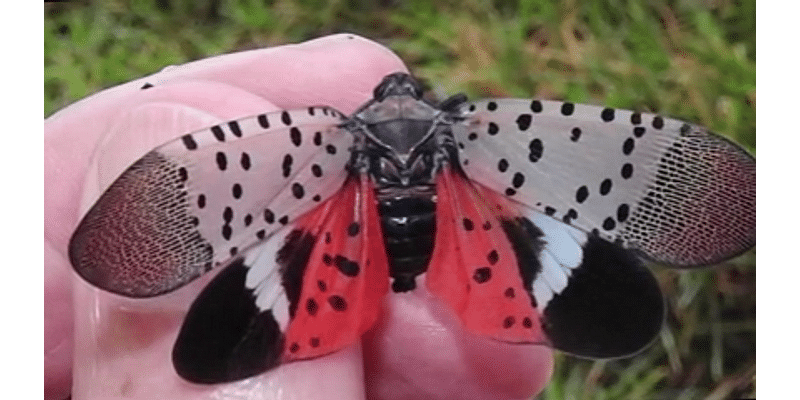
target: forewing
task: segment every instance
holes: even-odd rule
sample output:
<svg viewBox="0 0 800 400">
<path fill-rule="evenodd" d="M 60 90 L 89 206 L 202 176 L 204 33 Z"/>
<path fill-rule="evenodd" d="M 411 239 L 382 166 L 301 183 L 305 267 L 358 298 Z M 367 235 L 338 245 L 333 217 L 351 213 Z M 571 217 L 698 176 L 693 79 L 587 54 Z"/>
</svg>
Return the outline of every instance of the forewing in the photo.
<svg viewBox="0 0 800 400">
<path fill-rule="evenodd" d="M 676 266 L 692 266 L 712 264 L 739 254 L 755 245 L 755 160 L 745 151 L 726 139 L 684 122 L 641 113 L 560 102 L 513 99 L 482 100 L 463 107 L 464 121 L 452 126 L 460 151 L 462 166 L 470 178 L 529 207 L 586 232 L 595 232 L 603 239 L 619 242 L 623 247 L 637 250 L 653 260 Z"/>
<path fill-rule="evenodd" d="M 306 109 L 271 113 L 222 124 L 182 136 L 149 152 L 122 173 L 100 197 L 79 224 L 69 243 L 70 260 L 77 273 L 93 285 L 115 293 L 131 297 L 150 297 L 177 289 L 240 252 L 256 244 L 322 202 L 342 186 L 346 176 L 345 166 L 350 156 L 348 149 L 352 143 L 352 135 L 336 127 L 344 118 L 338 111 L 325 107 L 313 107 Z"/>
<path fill-rule="evenodd" d="M 181 329 L 173 353 L 173 360 L 177 373 L 191 382 L 214 383 L 240 380 L 263 372 L 283 362 L 325 355 L 355 343 L 376 322 L 388 284 L 388 267 L 375 201 L 373 188 L 365 176 L 350 178 L 341 191 L 317 208 L 284 227 L 261 244 L 240 255 L 207 286 L 192 305 Z"/>
</svg>

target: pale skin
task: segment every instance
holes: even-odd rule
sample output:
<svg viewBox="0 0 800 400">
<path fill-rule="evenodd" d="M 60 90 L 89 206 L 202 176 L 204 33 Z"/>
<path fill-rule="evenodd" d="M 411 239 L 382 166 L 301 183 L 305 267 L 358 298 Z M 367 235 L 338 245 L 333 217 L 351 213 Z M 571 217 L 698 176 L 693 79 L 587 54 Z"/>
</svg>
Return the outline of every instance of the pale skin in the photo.
<svg viewBox="0 0 800 400">
<path fill-rule="evenodd" d="M 121 398 L 215 399 L 219 398 L 284 399 L 350 399 L 527 399 L 540 392 L 552 374 L 552 351 L 544 346 L 507 344 L 466 333 L 455 315 L 425 290 L 423 279 L 415 292 L 387 295 L 379 323 L 360 343 L 329 356 L 287 364 L 251 379 L 223 385 L 194 385 L 181 380 L 172 370 L 170 351 L 185 309 L 212 274 L 164 297 L 143 301 L 132 301 L 91 288 L 73 273 L 67 257 L 67 242 L 81 215 L 108 184 L 127 166 L 150 149 L 181 134 L 224 121 L 271 111 L 327 104 L 347 114 L 370 98 L 374 86 L 388 73 L 407 70 L 399 58 L 384 47 L 358 36 L 341 34 L 298 44 L 215 57 L 176 67 L 103 91 L 66 108 L 45 121 L 45 300 L 45 399 L 62 399 L 71 393 L 74 399 Z M 155 86 L 147 90 L 139 89 L 147 82 Z"/>
</svg>

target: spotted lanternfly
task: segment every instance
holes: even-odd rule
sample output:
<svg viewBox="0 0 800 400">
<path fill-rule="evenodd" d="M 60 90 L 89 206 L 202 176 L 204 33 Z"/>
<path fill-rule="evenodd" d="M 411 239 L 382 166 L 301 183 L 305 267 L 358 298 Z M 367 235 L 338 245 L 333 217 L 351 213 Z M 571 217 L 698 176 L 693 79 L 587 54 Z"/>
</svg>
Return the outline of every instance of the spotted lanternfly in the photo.
<svg viewBox="0 0 800 400">
<path fill-rule="evenodd" d="M 77 273 L 92 285 L 123 296 L 143 298 L 174 291 L 220 264 L 224 268 L 199 295 L 188 311 L 172 353 L 177 374 L 192 382 L 209 383 L 232 381 L 262 373 L 284 362 L 322 356 L 354 344 L 378 319 L 382 297 L 389 292 L 414 291 L 422 273 L 428 289 L 452 308 L 469 331 L 505 342 L 544 344 L 575 355 L 598 358 L 618 357 L 639 351 L 656 337 L 666 313 L 658 284 L 642 260 L 684 267 L 713 264 L 744 252 L 755 244 L 755 160 L 738 146 L 699 127 L 649 114 L 562 102 L 495 98 L 471 103 L 461 94 L 436 104 L 423 100 L 419 84 L 405 73 L 388 75 L 374 90 L 374 98 L 349 117 L 327 106 L 258 115 L 187 134 L 152 150 L 122 173 L 83 218 L 69 244 L 69 257 Z"/>
</svg>

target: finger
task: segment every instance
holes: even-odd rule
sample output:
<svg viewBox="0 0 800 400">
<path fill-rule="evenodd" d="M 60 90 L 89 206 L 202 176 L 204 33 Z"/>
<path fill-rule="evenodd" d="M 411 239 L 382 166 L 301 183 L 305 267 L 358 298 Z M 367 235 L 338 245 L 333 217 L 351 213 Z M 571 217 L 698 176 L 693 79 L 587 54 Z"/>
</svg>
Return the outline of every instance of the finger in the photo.
<svg viewBox="0 0 800 400">
<path fill-rule="evenodd" d="M 71 282 L 71 271 L 64 268 L 47 268 L 48 261 L 60 264 L 65 264 L 66 260 L 53 246 L 45 242 L 44 250 L 45 266 L 44 286 L 45 298 L 50 301 L 44 309 L 44 368 L 45 376 L 44 399 L 64 399 L 69 396 L 71 380 L 70 367 L 72 362 L 73 348 L 72 338 L 73 326 L 72 299 L 71 287 L 63 282 Z"/>
<path fill-rule="evenodd" d="M 528 399 L 541 391 L 550 379 L 553 366 L 552 350 L 544 346 L 509 344 L 474 335 L 466 331 L 458 317 L 445 305 L 428 292 L 422 279 L 418 279 L 419 287 L 412 292 L 391 295 L 388 300 L 385 314 L 378 326 L 365 337 L 364 345 L 367 398 L 376 400 L 406 399 L 410 398 L 483 400 L 488 399 Z"/>
</svg>

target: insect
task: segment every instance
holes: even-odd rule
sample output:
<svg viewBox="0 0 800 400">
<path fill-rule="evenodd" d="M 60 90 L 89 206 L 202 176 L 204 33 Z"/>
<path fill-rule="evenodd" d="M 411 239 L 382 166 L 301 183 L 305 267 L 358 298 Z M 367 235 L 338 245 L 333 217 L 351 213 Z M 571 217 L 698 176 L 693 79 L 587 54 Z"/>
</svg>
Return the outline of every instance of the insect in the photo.
<svg viewBox="0 0 800 400">
<path fill-rule="evenodd" d="M 470 102 L 460 94 L 436 104 L 423 100 L 421 87 L 409 74 L 397 73 L 386 76 L 374 91 L 374 97 L 349 117 L 327 106 L 257 115 L 188 134 L 151 150 L 117 178 L 82 219 L 69 244 L 69 257 L 76 272 L 93 286 L 128 297 L 146 298 L 174 291 L 217 266 L 224 268 L 195 299 L 186 316 L 171 355 L 178 375 L 197 383 L 229 382 L 259 374 L 285 362 L 323 356 L 355 343 L 379 318 L 381 300 L 389 292 L 415 291 L 423 274 L 426 287 L 455 312 L 469 331 L 505 342 L 544 344 L 582 357 L 607 358 L 633 354 L 648 345 L 660 330 L 665 313 L 663 296 L 645 260 L 682 267 L 714 264 L 744 252 L 755 244 L 755 159 L 740 147 L 697 126 L 648 114 L 562 102 L 514 99 L 492 99 Z"/>
</svg>

